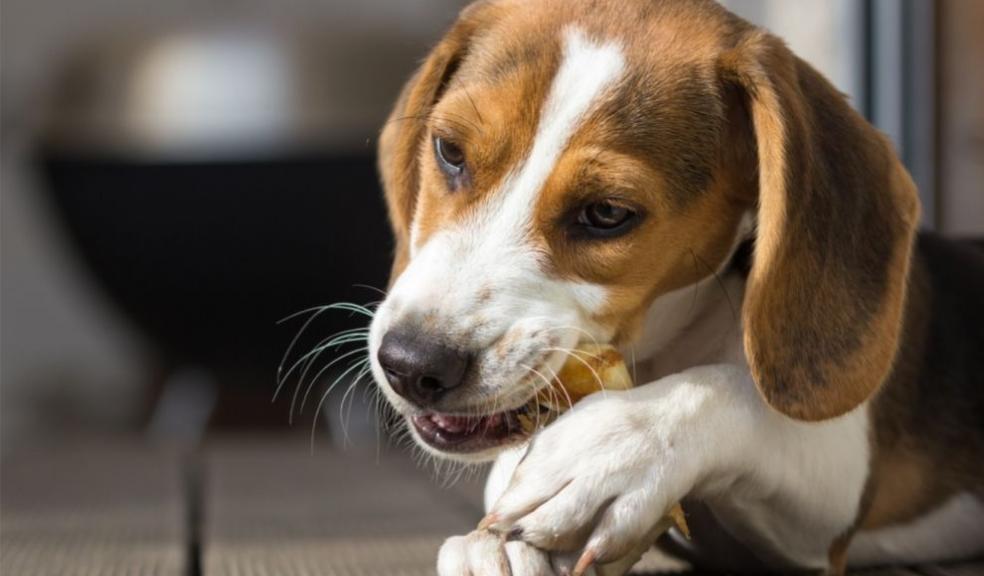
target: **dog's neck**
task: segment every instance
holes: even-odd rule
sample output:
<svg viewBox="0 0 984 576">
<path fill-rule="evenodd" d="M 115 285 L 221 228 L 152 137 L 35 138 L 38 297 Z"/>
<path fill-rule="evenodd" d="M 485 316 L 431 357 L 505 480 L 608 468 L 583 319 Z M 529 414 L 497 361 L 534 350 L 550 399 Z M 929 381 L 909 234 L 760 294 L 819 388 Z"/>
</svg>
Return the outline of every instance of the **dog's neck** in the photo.
<svg viewBox="0 0 984 576">
<path fill-rule="evenodd" d="M 734 269 L 728 269 L 700 281 L 696 284 L 665 294 L 654 301 L 647 313 L 640 337 L 634 343 L 623 350 L 637 383 L 644 383 L 700 365 L 723 363 L 746 365 L 742 341 L 741 310 L 745 286 L 744 274 Z"/>
</svg>

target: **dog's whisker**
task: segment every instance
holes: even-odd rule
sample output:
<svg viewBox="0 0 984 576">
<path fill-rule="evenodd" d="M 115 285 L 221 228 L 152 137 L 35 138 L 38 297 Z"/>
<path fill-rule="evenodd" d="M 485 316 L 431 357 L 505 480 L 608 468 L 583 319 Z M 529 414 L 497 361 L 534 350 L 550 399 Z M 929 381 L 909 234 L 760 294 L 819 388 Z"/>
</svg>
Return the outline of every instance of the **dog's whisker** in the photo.
<svg viewBox="0 0 984 576">
<path fill-rule="evenodd" d="M 597 338 L 587 330 L 572 324 L 566 324 L 562 325 L 550 326 L 540 330 L 541 333 L 546 334 L 554 331 L 563 329 L 575 331 L 588 337 L 594 345 L 599 345 Z M 553 316 L 539 315 L 537 316 L 532 316 L 526 317 L 523 319 L 527 321 L 546 320 L 554 320 Z"/>
<path fill-rule="evenodd" d="M 315 374 L 304 393 L 298 414 L 304 414 L 304 408 L 307 404 L 307 399 L 314 387 L 321 378 L 322 375 L 341 360 L 354 354 L 360 354 L 366 352 L 369 348 L 363 347 L 348 352 L 332 361 L 327 365 L 322 368 Z M 370 360 L 366 359 L 364 360 L 357 360 L 351 363 L 328 387 L 326 393 L 331 391 L 332 388 L 347 374 L 356 366 L 363 366 Z"/>
<path fill-rule="evenodd" d="M 699 272 L 696 253 L 689 246 L 688 249 L 691 255 L 694 268 L 694 276 L 695 280 L 693 284 L 693 297 L 690 308 L 688 311 L 688 316 L 692 319 L 697 307 L 699 293 L 700 275 L 700 270 Z"/>
<path fill-rule="evenodd" d="M 544 382 L 544 386 L 541 388 L 534 387 L 535 391 L 552 388 L 551 382 L 544 376 L 541 372 L 534 368 L 525 364 L 520 364 L 520 367 L 524 368 L 534 375 L 538 377 Z"/>
<path fill-rule="evenodd" d="M 287 370 L 286 375 L 284 369 L 295 348 L 312 323 L 327 311 L 338 310 L 361 314 L 371 319 L 374 315 L 373 311 L 366 307 L 358 304 L 347 302 L 338 302 L 333 304 L 311 307 L 291 314 L 278 321 L 277 326 L 296 318 L 306 315 L 310 315 L 293 337 L 285 350 L 277 369 L 276 387 L 273 397 L 273 402 L 277 399 L 284 384 L 298 364 L 297 362 Z M 317 352 L 312 351 L 302 357 L 298 362 L 303 363 L 312 353 L 317 354 Z M 338 333 L 329 338 L 339 336 L 343 333 Z"/>
<path fill-rule="evenodd" d="M 497 414 L 498 403 L 500 396 L 499 392 L 498 394 L 493 395 L 491 409 L 488 413 L 491 414 Z M 488 429 L 484 429 L 482 433 L 483 437 L 487 434 Z"/>
<path fill-rule="evenodd" d="M 431 111 L 412 114 L 390 119 L 384 125 L 384 127 L 390 123 L 407 121 L 426 122 L 432 119 L 440 120 L 448 124 L 454 125 L 462 131 L 471 130 L 481 133 L 481 128 L 476 125 L 468 119 L 461 117 L 455 117 L 449 113 L 438 114 Z M 470 142 L 470 139 L 462 135 L 458 135 L 460 139 L 465 142 Z"/>
<path fill-rule="evenodd" d="M 274 396 L 274 401 L 276 398 L 283 380 L 282 375 L 283 368 L 294 348 L 308 327 L 318 316 L 327 311 L 327 307 L 320 307 L 310 309 L 296 313 L 285 318 L 278 322 L 279 324 L 298 316 L 309 312 L 313 312 L 311 316 L 307 319 L 292 339 L 289 344 L 278 366 L 277 373 L 278 388 Z"/>
<path fill-rule="evenodd" d="M 359 348 L 345 353 L 330 362 L 318 371 L 308 384 L 307 389 L 304 390 L 304 395 L 301 399 L 301 404 L 298 410 L 298 415 L 304 414 L 304 408 L 307 404 L 308 397 L 315 386 L 321 378 L 321 375 L 328 371 L 332 366 L 349 357 L 356 354 L 363 354 L 368 348 Z M 291 400 L 290 414 L 291 418 L 291 423 L 293 423 L 294 409 L 294 405 L 297 399 L 297 395 L 300 390 L 300 385 L 294 391 L 294 396 Z M 361 365 L 367 363 L 366 359 L 350 365 Z"/>
<path fill-rule="evenodd" d="M 551 327 L 542 330 L 542 333 L 548 333 L 554 331 L 563 329 L 566 330 L 572 330 L 580 333 L 585 335 L 590 338 L 593 344 L 597 346 L 599 345 L 597 338 L 585 329 L 577 326 L 571 325 L 560 325 Z"/>
<path fill-rule="evenodd" d="M 352 284 L 353 287 L 363 288 L 371 290 L 378 293 L 385 299 L 388 295 L 386 291 L 375 286 L 370 285 L 362 283 Z"/>
<path fill-rule="evenodd" d="M 300 403 L 299 414 L 303 414 L 310 392 L 320 379 L 321 376 L 333 366 L 339 362 L 354 355 L 364 353 L 368 351 L 368 347 L 363 347 L 346 352 L 338 356 L 319 370 L 309 382 Z M 299 392 L 301 388 L 300 384 L 295 388 L 295 392 L 292 398 L 290 410 L 291 424 L 292 422 L 293 412 Z M 362 361 L 367 362 L 368 360 Z"/>
<path fill-rule="evenodd" d="M 327 311 L 336 310 L 347 311 L 362 314 L 370 318 L 374 317 L 372 311 L 360 304 L 348 302 L 335 302 L 337 303 L 311 307 L 291 314 L 277 321 L 276 324 L 282 324 L 300 316 L 311 313 L 320 314 Z"/>
<path fill-rule="evenodd" d="M 437 119 L 445 121 L 454 121 L 463 126 L 467 126 L 473 129 L 480 134 L 482 133 L 481 127 L 470 119 L 461 114 L 448 111 L 444 111 L 440 115 L 432 113 L 432 116 Z"/>
<path fill-rule="evenodd" d="M 568 409 L 572 409 L 574 403 L 572 399 L 567 391 L 563 386 L 559 386 L 559 391 L 563 393 L 566 399 L 568 405 Z M 549 366 L 545 366 L 551 370 L 551 381 L 558 380 L 558 375 L 555 369 L 554 369 Z"/>
<path fill-rule="evenodd" d="M 580 356 L 591 358 L 599 361 L 603 360 L 601 356 L 584 350 L 573 348 L 568 348 L 550 347 L 544 349 L 563 352 L 569 354 L 576 354 Z"/>
<path fill-rule="evenodd" d="M 540 428 L 541 412 L 541 404 L 539 396 L 540 390 L 545 390 L 552 395 L 555 393 L 552 389 L 553 387 L 550 380 L 547 379 L 544 375 L 534 368 L 524 365 L 520 365 L 541 379 L 544 383 L 544 387 L 536 390 L 533 396 L 534 402 L 535 404 L 536 418 L 534 429 L 538 430 Z"/>
<path fill-rule="evenodd" d="M 634 345 L 630 347 L 631 360 L 632 380 L 634 386 L 638 381 L 636 367 L 636 360 L 635 347 Z"/>
<path fill-rule="evenodd" d="M 368 329 L 359 328 L 357 329 L 345 330 L 320 341 L 313 349 L 306 353 L 293 363 L 289 369 L 278 380 L 278 385 L 274 395 L 274 402 L 278 396 L 281 388 L 295 370 L 300 366 L 305 365 L 301 377 L 302 382 L 312 362 L 323 352 L 332 347 L 337 347 L 347 343 L 365 341 L 368 339 Z M 313 361 L 305 364 L 309 360 Z"/>
<path fill-rule="evenodd" d="M 382 444 L 382 437 L 388 426 L 381 402 L 382 395 L 378 387 L 374 386 L 367 386 L 366 389 L 369 393 L 371 397 L 372 414 L 376 418 L 375 422 L 376 426 L 374 427 L 375 435 L 376 461 L 379 462 L 381 458 Z M 370 414 L 367 413 L 367 419 Z"/>
<path fill-rule="evenodd" d="M 363 366 L 353 379 L 342 396 L 339 407 L 339 420 L 341 424 L 343 432 L 343 447 L 350 445 L 350 438 L 348 432 L 348 427 L 351 420 L 351 412 L 353 408 L 355 400 L 355 395 L 351 393 L 357 388 L 363 378 L 369 373 L 371 369 L 368 365 L 368 360 L 363 362 Z M 349 397 L 349 407 L 347 412 L 343 415 L 346 398 Z"/>
<path fill-rule="evenodd" d="M 570 349 L 551 347 L 546 350 L 553 350 L 566 353 L 569 357 L 579 361 L 589 370 L 596 381 L 603 395 L 606 395 L 606 387 L 604 382 L 598 373 L 591 364 L 582 358 L 581 354 L 601 360 L 598 356 L 586 352 Z"/>
<path fill-rule="evenodd" d="M 708 270 L 714 278 L 717 285 L 722 292 L 729 306 L 733 322 L 732 329 L 735 329 L 739 324 L 739 316 L 732 300 L 731 296 L 726 287 L 718 272 L 705 261 L 701 258 L 691 249 L 691 252 L 696 260 Z M 740 331 L 735 331 L 739 334 L 740 334 Z"/>
<path fill-rule="evenodd" d="M 335 387 L 349 374 L 354 370 L 358 369 L 363 366 L 363 362 L 357 362 L 359 363 L 354 363 L 344 371 L 329 385 L 320 398 L 314 413 L 311 432 L 311 437 L 312 451 L 319 417 L 325 402 L 328 396 Z"/>
<path fill-rule="evenodd" d="M 562 404 L 560 400 L 560 392 L 555 388 L 558 388 L 552 385 L 546 389 L 549 395 L 549 400 L 553 406 L 561 406 Z M 564 394 L 566 398 L 568 406 L 568 409 L 572 407 L 572 402 L 566 390 L 561 386 L 560 389 Z"/>
<path fill-rule="evenodd" d="M 292 397 L 291 404 L 291 410 L 296 402 L 297 391 L 302 388 L 310 369 L 323 352 L 333 346 L 325 345 L 316 348 L 295 363 L 291 368 L 284 376 L 274 393 L 274 402 L 278 397 L 283 387 L 289 380 L 290 375 L 301 366 L 303 366 L 301 374 L 295 387 L 295 391 Z M 360 338 L 347 338 L 331 344 L 336 346 L 351 343 L 365 342 L 365 337 Z"/>
<path fill-rule="evenodd" d="M 469 89 L 462 83 L 461 85 L 468 100 L 471 106 L 479 120 L 479 121 L 482 124 L 486 123 L 480 112 L 473 98 Z"/>
</svg>

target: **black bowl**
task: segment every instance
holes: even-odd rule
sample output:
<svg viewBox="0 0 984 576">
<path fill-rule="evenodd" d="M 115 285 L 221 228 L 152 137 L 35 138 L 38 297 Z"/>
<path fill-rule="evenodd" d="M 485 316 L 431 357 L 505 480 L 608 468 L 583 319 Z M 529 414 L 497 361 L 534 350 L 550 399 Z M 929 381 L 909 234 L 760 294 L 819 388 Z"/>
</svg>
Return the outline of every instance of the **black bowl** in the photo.
<svg viewBox="0 0 984 576">
<path fill-rule="evenodd" d="M 200 365 L 221 374 L 235 374 L 238 386 L 271 387 L 279 358 L 298 324 L 277 327 L 276 321 L 303 308 L 340 301 L 367 302 L 380 299 L 380 294 L 354 284 L 385 287 L 392 245 L 372 155 L 298 155 L 273 159 L 212 162 L 148 162 L 109 157 L 95 157 L 46 149 L 39 156 L 41 171 L 54 204 L 80 254 L 115 303 L 156 343 L 169 363 Z M 313 331 L 319 336 L 367 323 L 367 319 L 340 312 L 322 315 Z"/>
</svg>

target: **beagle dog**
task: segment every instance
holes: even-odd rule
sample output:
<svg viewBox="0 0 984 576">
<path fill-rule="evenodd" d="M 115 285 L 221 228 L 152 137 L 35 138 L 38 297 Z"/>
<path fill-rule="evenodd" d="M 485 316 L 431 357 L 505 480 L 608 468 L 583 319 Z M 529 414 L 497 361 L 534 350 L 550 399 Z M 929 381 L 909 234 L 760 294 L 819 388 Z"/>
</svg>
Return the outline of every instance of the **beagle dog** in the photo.
<svg viewBox="0 0 984 576">
<path fill-rule="evenodd" d="M 586 573 L 627 555 L 672 504 L 684 500 L 694 534 L 690 542 L 672 532 L 664 542 L 701 566 L 814 570 L 842 574 L 846 566 L 933 561 L 981 553 L 984 542 L 984 257 L 952 243 L 916 232 L 920 210 L 915 187 L 886 138 L 866 122 L 818 72 L 790 52 L 782 41 L 706 0 L 487 0 L 469 6 L 404 88 L 379 141 L 379 164 L 396 244 L 390 290 L 371 323 L 369 347 L 374 378 L 421 448 L 436 457 L 465 462 L 496 461 L 487 486 L 485 530 L 447 539 L 437 561 L 441 575 Z M 530 438 L 516 425 L 516 416 L 582 341 L 620 346 L 638 383 L 636 389 L 594 394 Z"/>
</svg>

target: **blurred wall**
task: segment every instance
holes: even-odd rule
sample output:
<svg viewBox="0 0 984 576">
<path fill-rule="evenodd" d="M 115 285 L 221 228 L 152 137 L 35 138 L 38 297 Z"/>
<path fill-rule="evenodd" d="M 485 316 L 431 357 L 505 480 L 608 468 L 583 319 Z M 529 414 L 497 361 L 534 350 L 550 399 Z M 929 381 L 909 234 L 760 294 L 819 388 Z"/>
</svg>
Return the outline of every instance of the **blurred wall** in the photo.
<svg viewBox="0 0 984 576">
<path fill-rule="evenodd" d="M 0 250 L 0 433 L 4 446 L 59 428 L 95 430 L 131 427 L 141 410 L 149 380 L 160 377 L 153 350 L 104 297 L 81 264 L 47 208 L 30 164 L 49 89 L 58 70 L 82 46 L 120 36 L 138 36 L 166 30 L 199 30 L 214 27 L 316 29 L 327 38 L 352 38 L 354 50 L 373 50 L 380 35 L 398 39 L 404 50 L 387 56 L 396 60 L 385 75 L 408 74 L 458 12 L 459 0 L 277 0 L 222 0 L 206 2 L 195 0 L 4 0 L 0 17 L 0 100 L 0 164 Z M 383 118 L 393 97 L 394 78 L 378 78 L 387 94 L 370 94 L 367 100 L 379 109 L 366 112 L 368 118 Z"/>
<path fill-rule="evenodd" d="M 862 38 L 858 17 L 860 4 L 859 0 L 721 0 L 722 4 L 741 16 L 768 29 L 783 38 L 794 52 L 825 74 L 831 82 L 850 97 L 856 106 L 862 87 L 862 70 L 859 57 Z"/>
<path fill-rule="evenodd" d="M 984 33 L 984 1 L 945 0 L 940 3 L 941 21 L 939 47 L 941 51 L 940 82 L 940 136 L 939 167 L 942 193 L 939 201 L 940 223 L 942 231 L 956 235 L 984 238 Z"/>
</svg>

